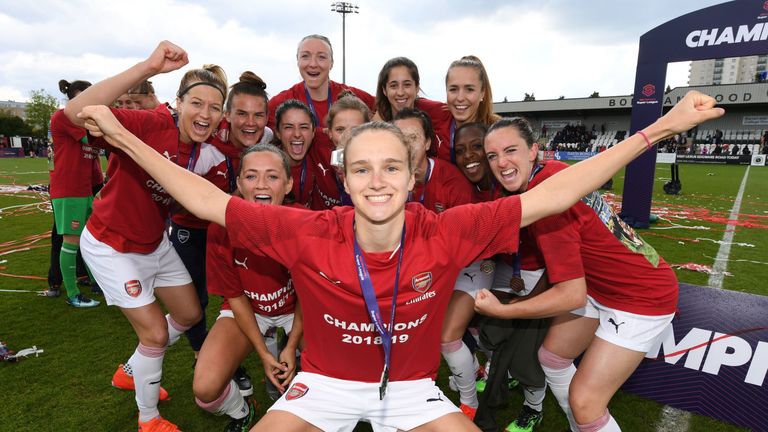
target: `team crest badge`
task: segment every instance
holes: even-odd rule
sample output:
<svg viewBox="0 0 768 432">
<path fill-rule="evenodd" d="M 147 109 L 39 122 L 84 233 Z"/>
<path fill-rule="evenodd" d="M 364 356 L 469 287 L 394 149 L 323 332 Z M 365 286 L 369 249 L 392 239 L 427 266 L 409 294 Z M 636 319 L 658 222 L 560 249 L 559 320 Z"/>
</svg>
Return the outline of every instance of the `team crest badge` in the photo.
<svg viewBox="0 0 768 432">
<path fill-rule="evenodd" d="M 488 260 L 482 262 L 480 268 L 481 272 L 485 274 L 489 274 L 493 273 L 495 269 L 495 265 L 494 261 Z"/>
<path fill-rule="evenodd" d="M 441 212 L 445 211 L 445 205 L 442 203 L 435 203 L 434 205 L 437 213 L 441 213 Z"/>
<path fill-rule="evenodd" d="M 307 386 L 301 383 L 294 383 L 286 393 L 286 399 L 287 401 L 298 399 L 304 396 L 309 390 Z"/>
<path fill-rule="evenodd" d="M 137 280 L 130 280 L 124 284 L 125 292 L 130 296 L 134 298 L 138 297 L 142 291 L 141 283 Z"/>
<path fill-rule="evenodd" d="M 190 236 L 190 232 L 187 230 L 183 229 L 179 229 L 177 233 L 177 237 L 180 243 L 185 243 L 189 240 Z"/>
<path fill-rule="evenodd" d="M 71 222 L 71 229 L 76 230 L 80 227 L 81 224 L 80 221 L 74 220 L 72 221 Z"/>
<path fill-rule="evenodd" d="M 431 287 L 432 281 L 432 276 L 431 272 L 424 272 L 419 274 L 418 274 L 412 278 L 412 288 L 416 291 L 420 293 L 424 293 Z"/>
</svg>

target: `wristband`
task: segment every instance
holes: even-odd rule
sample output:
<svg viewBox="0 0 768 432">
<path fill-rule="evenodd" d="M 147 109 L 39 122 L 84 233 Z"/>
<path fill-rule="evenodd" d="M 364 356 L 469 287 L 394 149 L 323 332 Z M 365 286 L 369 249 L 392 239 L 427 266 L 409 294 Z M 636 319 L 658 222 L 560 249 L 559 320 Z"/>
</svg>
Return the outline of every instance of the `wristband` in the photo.
<svg viewBox="0 0 768 432">
<path fill-rule="evenodd" d="M 645 140 L 647 144 L 649 150 L 652 148 L 653 144 L 649 139 L 645 132 L 642 130 L 638 130 L 636 133 L 642 136 Z"/>
</svg>

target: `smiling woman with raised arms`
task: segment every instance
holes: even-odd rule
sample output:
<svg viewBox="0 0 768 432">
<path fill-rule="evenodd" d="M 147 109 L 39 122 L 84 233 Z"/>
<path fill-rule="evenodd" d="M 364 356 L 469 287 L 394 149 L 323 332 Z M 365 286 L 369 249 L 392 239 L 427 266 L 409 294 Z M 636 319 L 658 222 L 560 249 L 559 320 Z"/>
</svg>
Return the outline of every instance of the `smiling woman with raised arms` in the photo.
<svg viewBox="0 0 768 432">
<path fill-rule="evenodd" d="M 438 215 L 417 204 L 405 204 L 414 182 L 408 147 L 401 133 L 392 125 L 374 122 L 355 127 L 343 140 L 345 187 L 354 205 L 317 213 L 254 203 L 230 196 L 163 158 L 123 127 L 106 107 L 87 107 L 79 114 L 92 134 L 104 135 L 111 144 L 127 153 L 184 206 L 200 217 L 227 227 L 233 244 L 268 255 L 290 269 L 303 310 L 305 326 L 305 347 L 302 359 L 302 370 L 284 394 L 252 430 L 257 431 L 305 431 L 328 430 L 351 431 L 359 419 L 369 419 L 375 431 L 408 430 L 419 431 L 478 430 L 441 392 L 433 381 L 439 366 L 441 325 L 458 270 L 472 262 L 501 252 L 512 253 L 517 249 L 519 228 L 566 209 L 648 148 L 645 139 L 636 135 L 617 146 L 567 170 L 527 193 L 485 203 L 455 207 Z M 645 130 L 652 140 L 658 140 L 723 114 L 710 97 L 691 93 L 659 121 Z"/>
<path fill-rule="evenodd" d="M 109 181 L 93 202 L 93 212 L 80 239 L 83 256 L 103 291 L 108 304 L 118 306 L 134 328 L 139 340 L 138 347 L 127 363 L 115 373 L 112 383 L 123 388 L 135 387 L 139 416 L 140 432 L 177 430 L 176 426 L 160 417 L 157 407 L 164 354 L 168 346 L 176 341 L 184 331 L 200 321 L 201 311 L 199 301 L 188 272 L 169 240 L 165 230 L 172 199 L 161 185 L 118 148 L 114 148 L 107 171 Z M 201 145 L 206 141 L 221 118 L 226 91 L 226 82 L 219 67 L 188 70 L 181 80 L 177 94 L 177 111 L 172 113 L 164 104 L 153 110 L 135 110 L 113 109 L 109 116 L 119 119 L 120 126 L 148 143 L 154 153 L 185 172 L 194 169 Z M 76 117 L 85 105 L 110 103 L 130 88 L 157 74 L 175 71 L 188 63 L 186 51 L 167 41 L 161 43 L 147 59 L 119 74 L 93 85 L 67 104 L 63 112 L 71 122 L 82 125 L 84 120 Z M 159 297 L 168 311 L 166 316 L 154 296 Z"/>
</svg>

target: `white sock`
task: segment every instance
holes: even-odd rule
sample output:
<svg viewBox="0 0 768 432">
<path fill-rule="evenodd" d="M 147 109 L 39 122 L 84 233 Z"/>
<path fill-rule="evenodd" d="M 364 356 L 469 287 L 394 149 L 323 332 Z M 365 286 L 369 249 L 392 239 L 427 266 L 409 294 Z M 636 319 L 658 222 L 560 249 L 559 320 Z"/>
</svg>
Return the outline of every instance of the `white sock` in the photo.
<svg viewBox="0 0 768 432">
<path fill-rule="evenodd" d="M 479 404 L 476 389 L 475 376 L 476 370 L 474 365 L 473 356 L 467 346 L 460 340 L 441 344 L 441 352 L 453 375 L 458 390 L 460 395 L 460 402 L 472 408 L 477 408 Z"/>
<path fill-rule="evenodd" d="M 217 415 L 222 415 L 226 414 L 234 419 L 240 419 L 245 417 L 249 412 L 249 408 L 244 397 L 242 397 L 235 382 L 231 380 L 220 396 L 214 401 L 207 403 L 201 401 L 200 399 L 196 398 L 196 402 L 198 406 L 207 411 Z"/>
<path fill-rule="evenodd" d="M 168 331 L 168 342 L 167 346 L 173 345 L 184 333 L 184 332 L 190 328 L 189 326 L 183 326 L 175 321 L 170 314 L 166 314 L 165 317 L 167 321 Z"/>
<path fill-rule="evenodd" d="M 166 348 L 148 347 L 140 343 L 129 361 L 130 366 L 133 372 L 135 387 L 135 397 L 139 412 L 139 421 L 144 422 L 148 421 L 160 415 L 157 406 L 159 398 L 160 384 L 162 376 L 162 367 L 165 350 Z"/>
<path fill-rule="evenodd" d="M 172 346 L 189 327 L 186 327 L 179 324 L 169 315 L 171 314 L 166 314 L 165 317 L 167 322 L 168 330 L 169 337 L 167 346 Z M 133 375 L 132 371 L 131 360 L 134 357 L 130 357 L 124 364 L 124 370 L 127 374 L 131 376 Z"/>
<path fill-rule="evenodd" d="M 539 350 L 538 354 L 541 365 L 546 377 L 546 382 L 568 419 L 572 431 L 579 430 L 569 404 L 569 386 L 576 372 L 576 368 L 573 364 L 573 359 L 564 359 L 549 351 L 543 345 Z"/>
<path fill-rule="evenodd" d="M 537 411 L 540 412 L 543 410 L 543 401 L 546 395 L 546 391 L 547 387 L 545 382 L 545 385 L 541 387 L 522 386 L 525 400 L 523 404 Z"/>
</svg>

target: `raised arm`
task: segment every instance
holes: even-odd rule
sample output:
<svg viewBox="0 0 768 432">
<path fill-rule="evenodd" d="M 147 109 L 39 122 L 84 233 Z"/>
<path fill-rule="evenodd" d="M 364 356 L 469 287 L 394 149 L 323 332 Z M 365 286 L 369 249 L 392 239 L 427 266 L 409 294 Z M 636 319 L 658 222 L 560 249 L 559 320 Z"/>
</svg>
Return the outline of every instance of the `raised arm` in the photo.
<svg viewBox="0 0 768 432">
<path fill-rule="evenodd" d="M 64 110 L 65 115 L 78 126 L 82 126 L 84 121 L 76 116 L 85 106 L 94 105 L 109 105 L 121 95 L 137 84 L 157 74 L 173 71 L 182 67 L 188 63 L 187 53 L 181 48 L 168 41 L 163 41 L 155 49 L 147 59 L 116 75 L 99 82 L 90 87 L 68 102 Z"/>
<path fill-rule="evenodd" d="M 617 145 L 593 157 L 576 164 L 558 173 L 521 195 L 522 214 L 521 226 L 526 226 L 544 217 L 564 211 L 577 202 L 584 196 L 597 189 L 608 180 L 620 169 L 649 149 L 646 139 L 638 133 L 626 139 Z M 688 130 L 706 121 L 722 116 L 725 110 L 716 107 L 714 98 L 692 90 L 665 115 L 646 128 L 644 132 L 652 143 Z"/>
<path fill-rule="evenodd" d="M 84 123 L 84 127 L 94 136 L 98 137 L 103 136 L 111 145 L 125 153 L 147 172 L 179 203 L 197 217 L 225 226 L 225 215 L 227 204 L 231 196 L 225 193 L 205 179 L 173 163 L 148 146 L 120 124 L 107 106 L 85 106 L 78 116 Z"/>
</svg>

